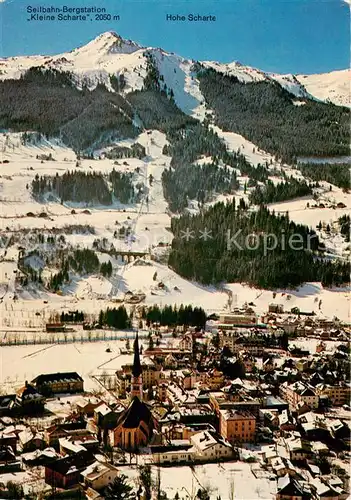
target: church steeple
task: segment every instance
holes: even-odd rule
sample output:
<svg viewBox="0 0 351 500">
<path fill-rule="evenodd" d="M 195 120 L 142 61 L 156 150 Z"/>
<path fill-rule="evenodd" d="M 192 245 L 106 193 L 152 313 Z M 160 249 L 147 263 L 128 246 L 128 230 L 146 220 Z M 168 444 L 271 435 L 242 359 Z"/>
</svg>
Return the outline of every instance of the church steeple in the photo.
<svg viewBox="0 0 351 500">
<path fill-rule="evenodd" d="M 139 345 L 138 338 L 138 332 L 134 342 L 134 358 L 132 370 L 131 387 L 131 394 L 130 392 L 131 397 L 137 396 L 142 401 L 143 393 L 142 370 L 140 359 Z"/>
<path fill-rule="evenodd" d="M 142 371 L 140 360 L 140 355 L 138 337 L 138 332 L 134 341 L 134 359 L 133 364 L 132 373 L 134 377 L 138 377 L 141 375 Z"/>
</svg>

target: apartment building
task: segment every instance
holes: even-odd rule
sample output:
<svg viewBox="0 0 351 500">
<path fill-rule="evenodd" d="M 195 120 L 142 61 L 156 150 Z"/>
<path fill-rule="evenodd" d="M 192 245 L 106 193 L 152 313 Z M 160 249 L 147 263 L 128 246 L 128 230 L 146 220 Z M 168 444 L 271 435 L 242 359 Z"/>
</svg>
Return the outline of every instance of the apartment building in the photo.
<svg viewBox="0 0 351 500">
<path fill-rule="evenodd" d="M 288 402 L 290 409 L 295 410 L 302 403 L 306 404 L 312 409 L 318 408 L 319 404 L 319 396 L 315 390 L 315 389 L 302 382 L 296 382 L 292 384 L 287 384 L 289 383 L 285 382 L 281 384 L 279 392 L 281 397 Z"/>
<path fill-rule="evenodd" d="M 333 406 L 341 406 L 345 404 L 349 404 L 350 400 L 351 393 L 351 389 L 350 385 L 341 383 L 340 384 L 334 385 L 322 384 L 318 384 L 315 388 L 316 392 L 318 396 L 327 396 Z"/>
<path fill-rule="evenodd" d="M 254 415 L 248 411 L 242 410 L 227 409 L 219 411 L 219 423 L 220 433 L 224 439 L 233 445 L 234 444 L 249 442 L 253 442 L 255 440 L 256 426 L 256 419 Z"/>
</svg>

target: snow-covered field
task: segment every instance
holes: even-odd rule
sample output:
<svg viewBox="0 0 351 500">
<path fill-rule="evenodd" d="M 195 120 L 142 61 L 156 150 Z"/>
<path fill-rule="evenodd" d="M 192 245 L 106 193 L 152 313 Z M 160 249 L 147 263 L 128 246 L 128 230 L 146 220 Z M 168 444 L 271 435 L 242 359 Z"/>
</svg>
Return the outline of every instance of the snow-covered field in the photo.
<svg viewBox="0 0 351 500">
<path fill-rule="evenodd" d="M 271 500 L 275 498 L 276 490 L 276 482 L 268 480 L 268 477 L 256 478 L 252 472 L 250 464 L 239 462 L 229 462 L 221 464 L 211 464 L 199 465 L 192 468 L 186 466 L 180 467 L 160 467 L 161 489 L 165 491 L 170 498 L 173 498 L 177 491 L 181 500 L 185 500 L 190 498 L 194 498 L 199 488 L 206 488 L 210 493 L 211 500 L 216 500 L 219 496 L 224 500 L 230 499 L 230 493 L 234 490 L 235 500 Z M 127 467 L 122 469 L 123 473 L 132 480 L 137 479 L 138 473 L 137 469 L 132 467 Z M 156 467 L 152 467 L 152 474 L 156 477 L 157 472 Z"/>
<path fill-rule="evenodd" d="M 256 307 L 253 309 L 260 313 L 267 311 L 268 304 L 272 302 L 284 305 L 284 309 L 287 313 L 294 307 L 298 307 L 302 311 L 310 312 L 314 311 L 318 316 L 327 317 L 331 318 L 335 316 L 343 321 L 350 322 L 350 310 L 351 304 L 350 287 L 344 288 L 324 289 L 321 284 L 317 283 L 307 283 L 295 290 L 277 290 L 275 298 L 273 298 L 273 292 L 265 290 L 260 290 L 235 283 L 226 285 L 232 292 L 239 305 L 241 305 L 243 300 L 254 303 Z M 321 309 L 318 309 L 318 304 L 321 299 Z"/>
<path fill-rule="evenodd" d="M 104 374 L 112 374 L 124 364 L 132 361 L 132 355 L 120 355 L 120 348 L 125 349 L 125 342 L 121 341 L 109 341 L 111 342 L 75 343 L 60 345 L 55 344 L 7 347 L 0 347 L 0 384 L 2 392 L 6 393 L 23 386 L 25 380 L 31 381 L 35 377 L 41 373 L 47 373 L 67 371 L 76 371 L 84 378 L 84 390 L 89 391 L 101 389 L 101 385 L 92 377 Z M 107 348 L 111 348 L 111 352 L 106 352 Z"/>
</svg>

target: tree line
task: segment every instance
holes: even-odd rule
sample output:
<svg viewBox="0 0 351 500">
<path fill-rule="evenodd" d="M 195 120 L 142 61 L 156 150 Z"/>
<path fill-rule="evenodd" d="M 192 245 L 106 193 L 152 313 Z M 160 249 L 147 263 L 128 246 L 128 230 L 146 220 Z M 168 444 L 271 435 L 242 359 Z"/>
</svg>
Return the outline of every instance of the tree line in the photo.
<svg viewBox="0 0 351 500">
<path fill-rule="evenodd" d="M 271 180 L 267 180 L 263 186 L 258 186 L 250 193 L 249 198 L 250 202 L 256 205 L 266 204 L 288 200 L 305 196 L 312 194 L 312 187 L 304 181 L 299 180 L 292 177 L 289 180 L 275 184 Z"/>
<path fill-rule="evenodd" d="M 100 263 L 99 259 L 95 251 L 88 248 L 76 249 L 66 259 L 62 258 L 60 265 L 60 270 L 56 273 L 51 275 L 48 281 L 47 285 L 50 290 L 57 291 L 65 283 L 69 282 L 70 278 L 69 272 L 71 271 L 80 275 L 96 273 L 100 272 L 103 276 L 110 277 L 112 273 L 112 265 L 110 261 L 106 263 Z"/>
<path fill-rule="evenodd" d="M 125 307 L 120 305 L 118 308 L 108 308 L 105 310 L 100 310 L 98 318 L 98 324 L 100 328 L 107 326 L 107 327 L 111 327 L 119 329 L 126 329 L 131 328 L 131 321 Z"/>
<path fill-rule="evenodd" d="M 145 147 L 138 143 L 134 143 L 131 147 L 120 146 L 116 146 L 106 152 L 106 157 L 111 159 L 136 158 L 142 159 L 146 156 L 146 152 Z"/>
<path fill-rule="evenodd" d="M 106 177 L 98 172 L 84 172 L 76 170 L 71 172 L 69 171 L 60 176 L 56 173 L 54 177 L 36 175 L 32 182 L 32 193 L 35 198 L 40 198 L 48 193 L 52 193 L 61 199 L 61 204 L 66 201 L 90 204 L 112 205 L 113 199 L 112 194 L 122 203 L 128 203 L 134 200 L 135 193 L 132 181 L 133 177 L 133 173 L 124 173 L 113 170 Z M 112 192 L 108 186 L 107 181 L 111 182 Z"/>
<path fill-rule="evenodd" d="M 148 326 L 154 323 L 158 323 L 162 326 L 193 326 L 201 328 L 205 327 L 207 317 L 205 311 L 200 307 L 194 307 L 191 305 L 184 306 L 183 304 L 178 307 L 176 306 L 165 306 L 161 308 L 156 305 L 142 309 L 142 318 L 146 321 Z"/>
<path fill-rule="evenodd" d="M 298 168 L 301 172 L 304 177 L 307 177 L 315 181 L 324 181 L 328 182 L 345 190 L 351 189 L 350 163 L 344 163 L 299 163 Z"/>
</svg>

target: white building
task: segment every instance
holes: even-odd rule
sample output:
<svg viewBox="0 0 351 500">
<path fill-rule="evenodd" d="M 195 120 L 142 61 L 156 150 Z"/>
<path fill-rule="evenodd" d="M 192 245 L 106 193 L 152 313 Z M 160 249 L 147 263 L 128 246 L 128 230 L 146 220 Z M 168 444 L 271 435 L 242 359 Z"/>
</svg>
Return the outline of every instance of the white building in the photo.
<svg viewBox="0 0 351 500">
<path fill-rule="evenodd" d="M 195 456 L 197 460 L 206 461 L 213 461 L 222 459 L 226 459 L 230 458 L 233 454 L 233 450 L 230 444 L 214 432 L 208 431 L 203 431 L 195 434 L 189 438 L 191 442 L 196 451 Z"/>
<path fill-rule="evenodd" d="M 114 466 L 108 463 L 104 463 L 96 461 L 86 468 L 81 474 L 84 479 L 84 483 L 86 486 L 98 491 L 104 488 L 113 481 L 118 476 L 119 472 Z"/>
</svg>

